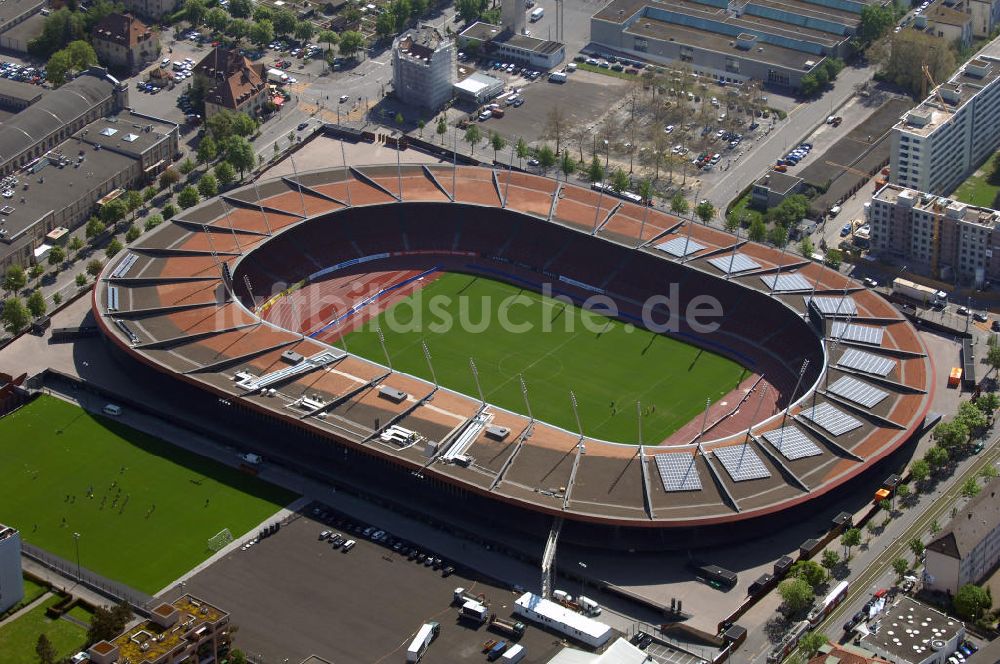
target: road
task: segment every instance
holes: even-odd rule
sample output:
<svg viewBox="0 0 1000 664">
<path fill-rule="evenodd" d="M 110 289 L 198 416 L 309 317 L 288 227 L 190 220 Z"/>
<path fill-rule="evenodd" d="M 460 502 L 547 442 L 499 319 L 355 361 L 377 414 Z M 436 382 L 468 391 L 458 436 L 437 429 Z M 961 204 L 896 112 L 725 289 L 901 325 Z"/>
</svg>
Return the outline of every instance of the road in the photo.
<svg viewBox="0 0 1000 664">
<path fill-rule="evenodd" d="M 723 210 L 745 189 L 792 146 L 810 134 L 815 128 L 824 123 L 827 117 L 854 95 L 856 86 L 870 80 L 875 70 L 871 67 L 846 67 L 839 75 L 833 87 L 817 100 L 800 103 L 789 112 L 786 119 L 763 140 L 758 140 L 749 153 L 745 154 L 724 177 L 713 183 L 710 190 L 703 190 L 702 197 L 710 201 L 720 213 L 716 220 L 721 226 Z"/>
</svg>

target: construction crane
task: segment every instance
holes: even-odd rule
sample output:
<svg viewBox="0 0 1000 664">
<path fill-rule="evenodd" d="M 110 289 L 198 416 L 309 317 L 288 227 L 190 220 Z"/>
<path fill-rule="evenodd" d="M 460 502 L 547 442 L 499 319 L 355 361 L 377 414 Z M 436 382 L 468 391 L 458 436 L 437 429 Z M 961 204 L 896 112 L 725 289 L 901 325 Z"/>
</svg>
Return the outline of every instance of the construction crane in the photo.
<svg viewBox="0 0 1000 664">
<path fill-rule="evenodd" d="M 925 80 L 930 83 L 933 92 L 939 104 L 941 104 L 943 111 L 946 104 L 940 93 L 927 64 L 922 64 L 922 70 Z"/>
</svg>

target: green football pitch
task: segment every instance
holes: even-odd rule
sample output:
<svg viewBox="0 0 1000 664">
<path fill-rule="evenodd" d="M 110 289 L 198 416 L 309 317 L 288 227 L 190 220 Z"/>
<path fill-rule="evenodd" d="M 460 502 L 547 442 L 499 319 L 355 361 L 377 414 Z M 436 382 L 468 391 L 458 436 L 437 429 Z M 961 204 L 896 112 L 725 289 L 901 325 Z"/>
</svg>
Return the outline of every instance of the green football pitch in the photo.
<svg viewBox="0 0 1000 664">
<path fill-rule="evenodd" d="M 426 341 L 439 384 L 468 395 L 478 396 L 469 361 L 473 357 L 486 401 L 526 415 L 526 408 L 518 376 L 523 375 L 534 417 L 573 431 L 577 430 L 569 392 L 575 393 L 584 433 L 592 437 L 626 443 L 638 443 L 638 401 L 642 404 L 643 442 L 656 445 L 703 411 L 707 400 L 715 401 L 731 391 L 749 374 L 739 364 L 714 353 L 502 282 L 461 273 L 443 273 L 417 292 L 386 310 L 375 320 L 345 336 L 348 351 L 384 364 L 385 358 L 375 329 L 381 329 L 394 368 L 427 379 L 432 378 L 420 341 Z"/>
<path fill-rule="evenodd" d="M 79 533 L 79 554 L 82 567 L 153 594 L 210 556 L 207 540 L 226 527 L 237 538 L 295 499 L 294 494 L 192 453 L 52 397 L 43 396 L 0 420 L 0 453 L 5 470 L 0 511 L 0 522 L 18 527 L 26 541 L 71 561 L 77 560 L 73 533 Z"/>
</svg>

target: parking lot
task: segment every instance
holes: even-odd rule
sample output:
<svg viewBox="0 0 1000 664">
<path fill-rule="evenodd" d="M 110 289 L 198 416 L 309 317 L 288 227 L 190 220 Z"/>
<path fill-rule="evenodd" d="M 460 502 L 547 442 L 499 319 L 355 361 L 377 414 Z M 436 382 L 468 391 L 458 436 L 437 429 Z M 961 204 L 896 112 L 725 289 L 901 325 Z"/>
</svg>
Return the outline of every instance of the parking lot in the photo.
<svg viewBox="0 0 1000 664">
<path fill-rule="evenodd" d="M 183 590 L 212 602 L 231 613 L 233 623 L 239 625 L 238 644 L 250 654 L 261 655 L 268 662 L 299 662 L 313 654 L 334 662 L 404 661 L 406 647 L 423 622 L 437 621 L 442 629 L 422 660 L 427 664 L 484 659 L 482 652 L 484 641 L 505 639 L 484 626 L 474 626 L 460 620 L 451 599 L 457 586 L 485 595 L 491 612 L 509 618 L 512 604 L 519 594 L 499 587 L 462 569 L 444 578 L 441 571 L 409 559 L 384 544 L 377 544 L 342 526 L 338 528 L 334 517 L 320 522 L 307 507 L 305 515 L 247 549 L 235 551 L 187 581 Z M 519 643 L 528 651 L 524 662 L 547 662 L 559 649 L 560 638 L 530 625 Z M 357 545 L 347 553 L 318 538 L 322 531 L 331 529 L 357 540 Z"/>
<path fill-rule="evenodd" d="M 654 660 L 660 664 L 705 664 L 706 660 L 700 658 L 685 652 L 654 642 L 644 649 L 647 654 L 653 657 Z"/>
</svg>

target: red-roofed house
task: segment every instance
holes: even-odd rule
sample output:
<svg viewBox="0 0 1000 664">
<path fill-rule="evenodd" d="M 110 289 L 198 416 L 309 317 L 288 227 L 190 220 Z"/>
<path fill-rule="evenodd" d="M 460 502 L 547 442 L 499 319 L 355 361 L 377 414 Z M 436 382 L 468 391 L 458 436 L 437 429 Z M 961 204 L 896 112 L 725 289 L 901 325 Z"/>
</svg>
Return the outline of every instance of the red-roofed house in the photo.
<svg viewBox="0 0 1000 664">
<path fill-rule="evenodd" d="M 268 87 L 263 64 L 255 65 L 236 51 L 217 46 L 197 64 L 193 74 L 204 76 L 215 83 L 205 97 L 205 115 L 207 119 L 221 110 L 244 112 L 253 117 L 257 115 L 267 100 Z"/>
<path fill-rule="evenodd" d="M 100 61 L 108 66 L 134 71 L 143 67 L 157 58 L 160 52 L 158 33 L 130 14 L 113 13 L 108 15 L 94 27 L 92 37 L 93 46 Z"/>
</svg>

